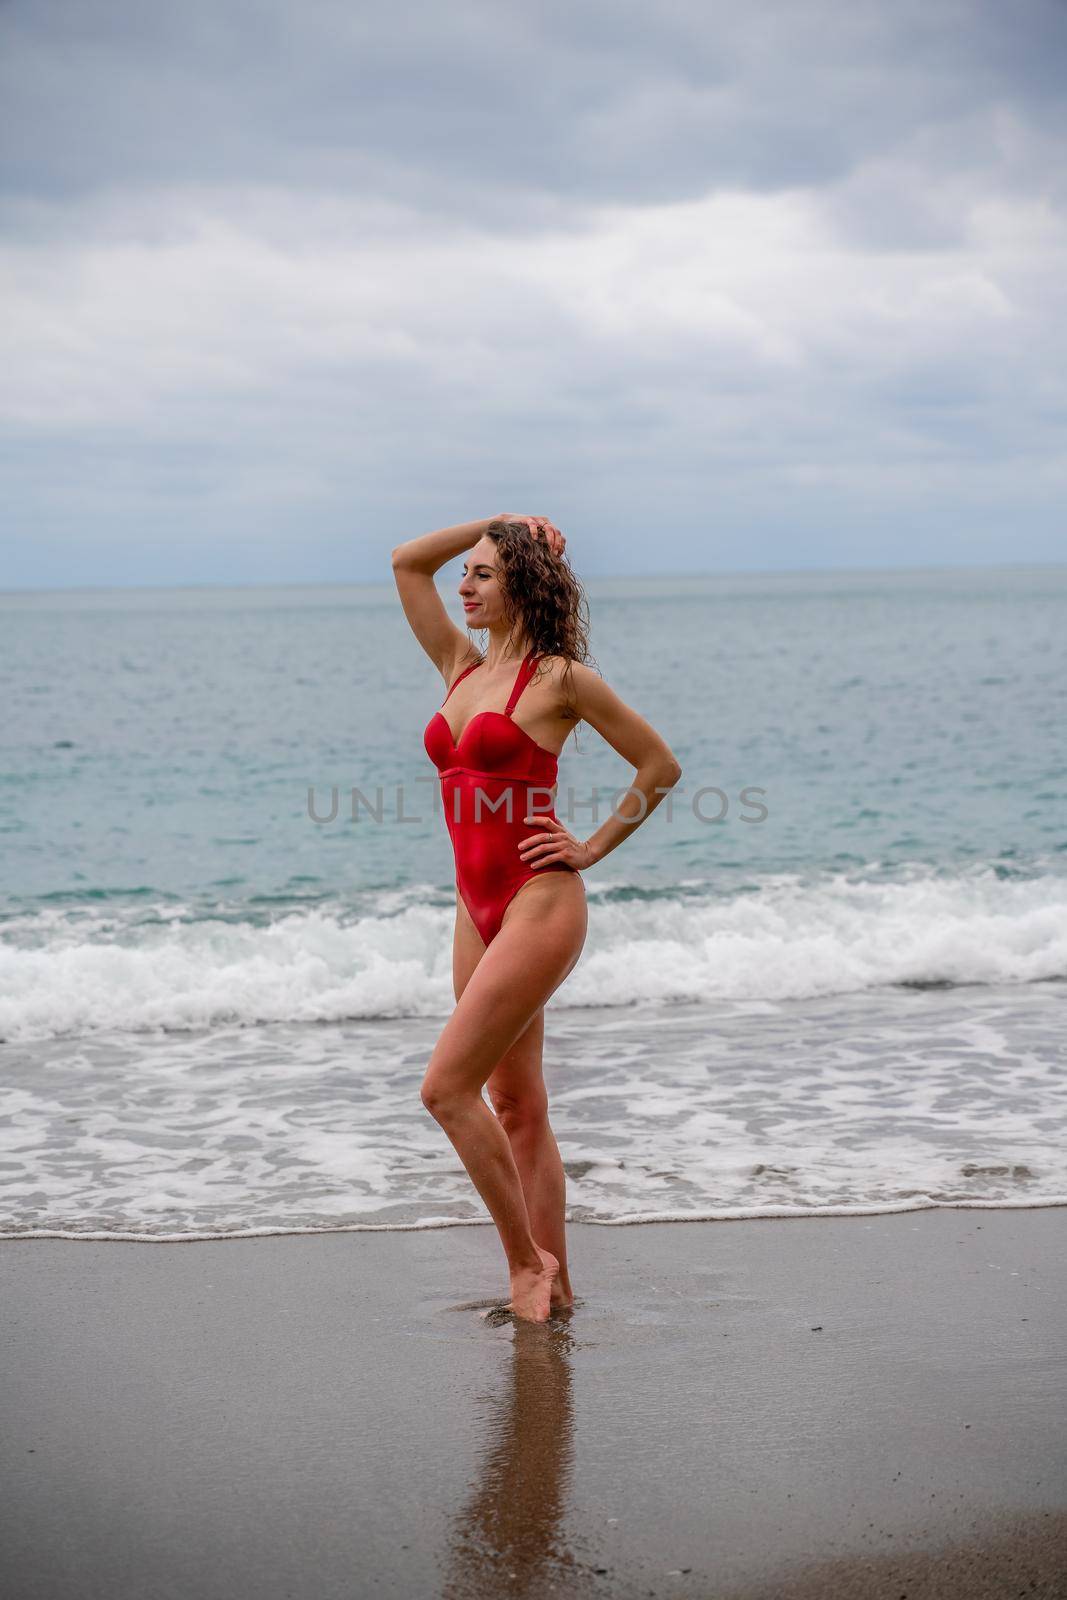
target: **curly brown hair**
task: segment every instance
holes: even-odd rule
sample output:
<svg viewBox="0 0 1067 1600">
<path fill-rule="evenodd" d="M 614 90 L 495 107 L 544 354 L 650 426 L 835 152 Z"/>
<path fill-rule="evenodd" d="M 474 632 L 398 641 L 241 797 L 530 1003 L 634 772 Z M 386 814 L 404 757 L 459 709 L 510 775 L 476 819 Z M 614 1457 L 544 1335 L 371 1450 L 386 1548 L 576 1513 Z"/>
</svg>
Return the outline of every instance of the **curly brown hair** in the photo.
<svg viewBox="0 0 1067 1600">
<path fill-rule="evenodd" d="M 587 597 L 565 554 L 556 555 L 543 539 L 534 537 L 527 522 L 500 516 L 489 523 L 485 535 L 494 541 L 498 551 L 499 579 L 505 619 L 512 629 L 518 624 L 529 639 L 531 648 L 538 656 L 560 656 L 564 662 L 563 679 L 569 711 L 577 712 L 569 688 L 572 662 L 596 665 L 589 649 L 589 611 Z M 472 636 L 472 647 L 477 655 L 481 653 Z"/>
</svg>

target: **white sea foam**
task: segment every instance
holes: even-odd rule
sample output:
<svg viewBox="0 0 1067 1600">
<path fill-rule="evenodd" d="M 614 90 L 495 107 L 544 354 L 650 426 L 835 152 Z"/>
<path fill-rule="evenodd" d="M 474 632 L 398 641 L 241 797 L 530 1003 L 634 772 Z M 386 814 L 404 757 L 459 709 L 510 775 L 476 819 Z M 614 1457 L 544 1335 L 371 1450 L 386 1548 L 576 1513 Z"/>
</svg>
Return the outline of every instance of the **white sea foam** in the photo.
<svg viewBox="0 0 1067 1600">
<path fill-rule="evenodd" d="M 1067 976 L 1067 878 L 1051 875 L 1005 880 L 989 869 L 951 876 L 920 871 L 891 880 L 840 875 L 809 882 L 795 876 L 766 877 L 748 891 L 722 895 L 686 884 L 672 892 L 635 891 L 589 877 L 590 930 L 581 961 L 550 1005 L 561 1010 L 649 1001 L 665 1004 L 747 998 L 773 1000 L 851 993 L 895 985 L 1022 984 Z M 436 890 L 414 888 L 392 894 L 363 916 L 340 907 L 293 910 L 262 926 L 230 916 L 180 920 L 172 906 L 146 914 L 47 911 L 3 923 L 0 950 L 0 1040 L 10 1043 L 109 1032 L 179 1031 L 220 1026 L 441 1015 L 452 1007 L 450 944 L 453 914 Z"/>
<path fill-rule="evenodd" d="M 787 1001 L 720 1000 L 711 1005 L 560 1010 L 546 1026 L 545 1074 L 573 1220 L 612 1223 L 704 1218 L 838 1216 L 941 1206 L 1041 1206 L 1067 1203 L 1067 1084 L 1062 983 L 920 991 L 906 989 Z M 0 1120 L 0 1232 L 19 1235 L 178 1239 L 284 1232 L 449 1226 L 482 1220 L 486 1213 L 450 1143 L 420 1102 L 419 1089 L 442 1019 L 409 1018 L 310 1026 L 289 1023 L 152 1036 L 126 1033 L 23 1045 L 7 1050 Z"/>
</svg>

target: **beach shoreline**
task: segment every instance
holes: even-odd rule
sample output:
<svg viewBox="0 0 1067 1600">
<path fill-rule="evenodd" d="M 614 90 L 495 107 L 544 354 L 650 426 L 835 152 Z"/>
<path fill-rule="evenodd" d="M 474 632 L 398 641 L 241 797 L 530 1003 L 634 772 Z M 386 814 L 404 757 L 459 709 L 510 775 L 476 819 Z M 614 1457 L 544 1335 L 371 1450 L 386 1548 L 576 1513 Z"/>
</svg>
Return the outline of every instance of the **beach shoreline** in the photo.
<svg viewBox="0 0 1067 1600">
<path fill-rule="evenodd" d="M 5 1359 L 3 1568 L 18 1600 L 254 1595 L 263 1600 L 422 1594 L 782 1597 L 1067 1596 L 1067 1209 L 943 1209 L 865 1216 L 568 1227 L 577 1308 L 538 1327 L 500 1313 L 507 1286 L 495 1231 L 482 1227 L 221 1238 L 170 1251 L 126 1241 L 11 1239 L 0 1244 Z"/>
</svg>

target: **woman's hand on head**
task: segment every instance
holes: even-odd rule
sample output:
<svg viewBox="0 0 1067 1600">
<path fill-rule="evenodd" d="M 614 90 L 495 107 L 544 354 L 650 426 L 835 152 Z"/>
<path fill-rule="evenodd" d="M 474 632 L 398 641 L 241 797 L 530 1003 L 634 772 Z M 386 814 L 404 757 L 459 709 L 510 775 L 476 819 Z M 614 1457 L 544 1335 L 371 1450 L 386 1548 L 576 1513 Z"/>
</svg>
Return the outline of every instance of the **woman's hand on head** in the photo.
<svg viewBox="0 0 1067 1600">
<path fill-rule="evenodd" d="M 558 557 L 562 555 L 566 544 L 565 536 L 549 519 L 542 517 L 535 517 L 529 519 L 534 537 L 543 539 L 553 554 Z"/>
<path fill-rule="evenodd" d="M 566 538 L 558 528 L 547 518 L 516 514 L 500 513 L 502 520 L 525 522 L 529 528 L 532 537 L 545 543 L 557 558 L 563 554 L 566 544 Z"/>
<path fill-rule="evenodd" d="M 547 544 L 553 555 L 562 555 L 566 547 L 566 534 L 560 533 L 556 525 L 546 517 L 523 517 L 522 512 L 508 512 L 502 509 L 501 518 L 505 522 L 525 522 L 530 530 L 531 538 L 541 539 L 542 544 Z"/>
</svg>

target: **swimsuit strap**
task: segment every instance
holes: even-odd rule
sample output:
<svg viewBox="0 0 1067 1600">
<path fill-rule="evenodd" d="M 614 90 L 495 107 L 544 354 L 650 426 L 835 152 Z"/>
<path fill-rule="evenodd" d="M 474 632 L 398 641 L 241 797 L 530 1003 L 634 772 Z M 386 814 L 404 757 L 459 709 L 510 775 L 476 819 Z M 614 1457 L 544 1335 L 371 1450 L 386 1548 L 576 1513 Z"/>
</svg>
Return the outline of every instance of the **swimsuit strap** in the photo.
<svg viewBox="0 0 1067 1600">
<path fill-rule="evenodd" d="M 524 659 L 520 667 L 510 696 L 505 710 L 504 715 L 510 718 L 516 704 L 536 668 L 539 657 L 535 652 L 531 651 Z"/>
<path fill-rule="evenodd" d="M 478 667 L 485 663 L 479 661 L 473 663 L 461 672 L 453 682 L 446 694 L 444 704 L 447 700 L 455 688 L 462 680 L 466 676 Z"/>
</svg>

